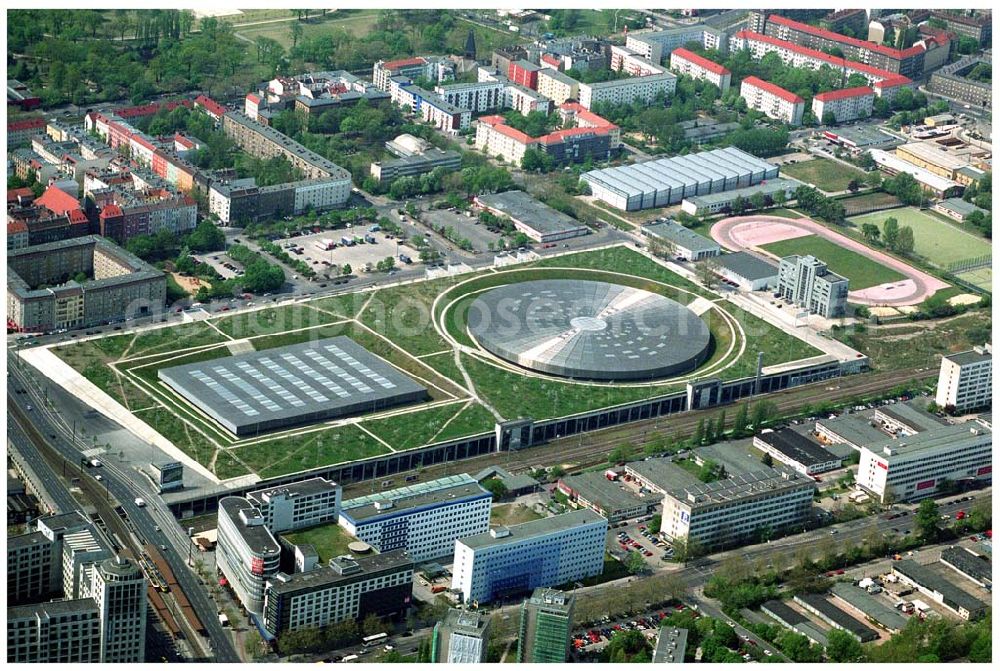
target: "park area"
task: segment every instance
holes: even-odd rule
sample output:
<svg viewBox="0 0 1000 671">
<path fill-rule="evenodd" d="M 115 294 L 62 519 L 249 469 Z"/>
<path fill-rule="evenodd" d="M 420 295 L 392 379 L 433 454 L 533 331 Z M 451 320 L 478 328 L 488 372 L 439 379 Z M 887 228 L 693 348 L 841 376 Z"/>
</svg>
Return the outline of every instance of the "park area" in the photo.
<svg viewBox="0 0 1000 671">
<path fill-rule="evenodd" d="M 350 554 L 348 545 L 356 540 L 334 522 L 305 530 L 283 534 L 284 539 L 295 545 L 312 545 L 316 551 L 320 564 L 325 564 L 331 559 L 341 555 Z"/>
<path fill-rule="evenodd" d="M 816 235 L 808 235 L 762 245 L 763 249 L 778 257 L 793 255 L 812 255 L 826 263 L 830 270 L 849 279 L 851 291 L 906 279 L 902 274 L 856 252 L 846 249 L 827 239 Z"/>
<path fill-rule="evenodd" d="M 864 177 L 863 172 L 832 160 L 820 158 L 794 164 L 783 165 L 780 171 L 785 175 L 814 186 L 819 190 L 830 193 L 845 191 L 852 180 L 862 181 Z"/>
<path fill-rule="evenodd" d="M 914 236 L 914 253 L 926 259 L 930 263 L 947 271 L 955 263 L 992 254 L 990 241 L 965 231 L 930 212 L 922 211 L 913 207 L 902 208 L 882 211 L 850 218 L 851 222 L 859 228 L 864 224 L 876 224 L 884 233 L 884 221 L 889 218 L 895 218 L 900 226 L 911 226 Z"/>
</svg>

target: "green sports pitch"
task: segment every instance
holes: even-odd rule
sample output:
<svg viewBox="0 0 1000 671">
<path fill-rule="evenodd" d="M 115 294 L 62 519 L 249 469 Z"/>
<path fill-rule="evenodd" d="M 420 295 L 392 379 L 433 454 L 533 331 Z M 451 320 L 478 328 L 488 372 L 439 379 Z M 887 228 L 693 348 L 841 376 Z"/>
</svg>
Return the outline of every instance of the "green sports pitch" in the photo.
<svg viewBox="0 0 1000 671">
<path fill-rule="evenodd" d="M 914 252 L 939 268 L 946 269 L 953 263 L 991 254 L 991 245 L 989 241 L 965 231 L 935 214 L 912 207 L 907 207 L 876 212 L 849 218 L 849 220 L 860 229 L 863 224 L 876 224 L 884 233 L 884 221 L 889 218 L 895 218 L 900 226 L 910 226 L 914 234 Z"/>
<path fill-rule="evenodd" d="M 267 478 L 408 450 L 491 431 L 498 420 L 529 416 L 537 420 L 566 416 L 681 391 L 688 379 L 712 375 L 728 381 L 753 375 L 757 352 L 764 351 L 766 366 L 812 358 L 821 352 L 807 343 L 728 303 L 713 301 L 702 316 L 713 335 L 709 358 L 695 371 L 681 376 L 642 383 L 595 383 L 535 374 L 494 359 L 468 339 L 463 310 L 480 291 L 500 284 L 546 278 L 572 278 L 614 281 L 658 292 L 687 304 L 700 298 L 712 300 L 718 297 L 625 245 L 549 257 L 531 263 L 440 279 L 416 281 L 355 293 L 266 308 L 134 333 L 115 334 L 56 347 L 55 355 L 221 480 L 252 474 Z M 235 352 L 257 351 L 343 334 L 430 389 L 427 402 L 240 438 L 228 432 L 158 380 L 159 368 L 228 357 Z"/>
<path fill-rule="evenodd" d="M 856 252 L 846 249 L 827 239 L 817 235 L 809 235 L 763 245 L 763 249 L 780 257 L 792 255 L 812 255 L 826 263 L 830 270 L 847 278 L 850 282 L 850 290 L 857 290 L 905 279 L 902 274 Z"/>
</svg>

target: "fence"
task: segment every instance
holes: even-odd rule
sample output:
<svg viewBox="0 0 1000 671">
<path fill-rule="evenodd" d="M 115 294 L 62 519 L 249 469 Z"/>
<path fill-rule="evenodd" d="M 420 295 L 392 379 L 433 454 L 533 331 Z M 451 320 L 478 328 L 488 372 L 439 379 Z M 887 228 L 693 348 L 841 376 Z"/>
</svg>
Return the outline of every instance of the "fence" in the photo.
<svg viewBox="0 0 1000 671">
<path fill-rule="evenodd" d="M 950 273 L 956 273 L 980 269 L 981 268 L 992 266 L 992 254 L 987 254 L 980 256 L 956 261 L 949 264 L 947 270 Z"/>
</svg>

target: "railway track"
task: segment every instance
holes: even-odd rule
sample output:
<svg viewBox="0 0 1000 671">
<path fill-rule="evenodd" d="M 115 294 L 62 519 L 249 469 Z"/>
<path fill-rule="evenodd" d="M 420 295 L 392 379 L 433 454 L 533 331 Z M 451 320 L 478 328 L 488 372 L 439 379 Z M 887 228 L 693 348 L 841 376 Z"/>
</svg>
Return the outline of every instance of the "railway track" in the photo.
<svg viewBox="0 0 1000 671">
<path fill-rule="evenodd" d="M 458 473 L 474 473 L 487 467 L 499 465 L 509 470 L 522 471 L 538 464 L 562 464 L 577 469 L 605 463 L 609 452 L 625 442 L 641 449 L 659 435 L 691 435 L 700 420 L 715 419 L 723 408 L 731 415 L 735 404 L 639 421 L 555 440 L 514 452 L 496 452 L 479 457 L 420 468 L 419 480 L 423 481 Z M 750 401 L 765 400 L 775 403 L 780 414 L 785 415 L 807 403 L 843 402 L 856 397 L 865 397 L 884 392 L 901 383 L 931 379 L 933 375 L 923 367 L 913 367 L 906 369 L 869 373 L 826 380 L 764 395 Z M 357 496 L 375 491 L 376 481 L 365 481 L 344 486 L 344 496 Z"/>
</svg>

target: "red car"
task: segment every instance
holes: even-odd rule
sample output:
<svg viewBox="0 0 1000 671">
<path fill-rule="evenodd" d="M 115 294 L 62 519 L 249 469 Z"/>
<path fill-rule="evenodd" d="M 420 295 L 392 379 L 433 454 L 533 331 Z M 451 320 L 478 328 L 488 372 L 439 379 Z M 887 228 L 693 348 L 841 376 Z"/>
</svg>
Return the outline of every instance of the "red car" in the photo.
<svg viewBox="0 0 1000 671">
<path fill-rule="evenodd" d="M 648 557 L 652 557 L 653 555 L 653 553 L 647 550 L 645 551 L 644 552 L 644 556 Z"/>
<path fill-rule="evenodd" d="M 836 575 L 844 575 L 845 571 L 843 569 L 839 569 L 835 571 Z"/>
</svg>

